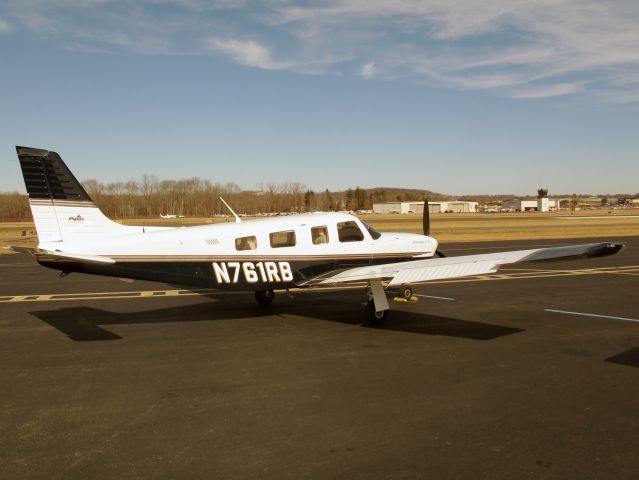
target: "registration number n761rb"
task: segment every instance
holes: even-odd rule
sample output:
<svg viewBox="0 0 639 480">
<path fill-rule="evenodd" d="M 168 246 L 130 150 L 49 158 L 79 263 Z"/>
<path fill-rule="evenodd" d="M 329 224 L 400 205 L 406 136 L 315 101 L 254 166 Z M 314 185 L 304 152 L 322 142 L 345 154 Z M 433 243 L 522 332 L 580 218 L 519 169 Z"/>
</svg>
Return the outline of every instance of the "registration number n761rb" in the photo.
<svg viewBox="0 0 639 480">
<path fill-rule="evenodd" d="M 237 284 L 241 279 L 249 283 L 257 283 L 260 281 L 264 283 L 276 283 L 289 282 L 293 280 L 293 274 L 289 262 L 276 262 L 269 261 L 265 262 L 212 262 L 213 270 L 217 283 Z"/>
</svg>

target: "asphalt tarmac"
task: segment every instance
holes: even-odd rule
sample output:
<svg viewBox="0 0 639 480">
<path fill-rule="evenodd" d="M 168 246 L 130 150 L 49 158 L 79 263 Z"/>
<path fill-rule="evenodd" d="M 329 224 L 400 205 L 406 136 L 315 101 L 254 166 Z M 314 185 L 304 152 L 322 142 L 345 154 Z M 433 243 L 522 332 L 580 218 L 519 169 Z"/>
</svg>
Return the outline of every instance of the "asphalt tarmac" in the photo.
<svg viewBox="0 0 639 480">
<path fill-rule="evenodd" d="M 0 255 L 0 477 L 10 479 L 214 478 L 219 479 L 308 478 L 559 479 L 639 479 L 639 237 L 624 237 L 627 248 L 616 256 L 597 259 L 523 265 L 493 275 L 437 282 L 417 287 L 418 303 L 391 303 L 392 312 L 384 328 L 365 326 L 362 290 L 277 295 L 272 307 L 258 308 L 251 294 L 195 293 L 162 284 L 72 274 L 65 278 L 36 264 L 28 255 Z M 447 245 L 441 248 L 451 255 L 587 242 L 582 239 Z"/>
</svg>

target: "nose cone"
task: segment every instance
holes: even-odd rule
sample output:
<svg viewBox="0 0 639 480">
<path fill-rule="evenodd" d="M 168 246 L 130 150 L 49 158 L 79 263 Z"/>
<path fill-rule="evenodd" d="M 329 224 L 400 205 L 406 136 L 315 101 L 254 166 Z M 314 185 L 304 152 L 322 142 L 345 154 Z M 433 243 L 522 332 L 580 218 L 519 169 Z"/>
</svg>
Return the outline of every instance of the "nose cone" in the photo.
<svg viewBox="0 0 639 480">
<path fill-rule="evenodd" d="M 406 239 L 410 242 L 408 246 L 408 251 L 413 252 L 434 254 L 437 249 L 437 242 L 434 238 L 424 235 L 420 235 L 409 233 L 410 237 Z"/>
<path fill-rule="evenodd" d="M 428 248 L 432 251 L 433 255 L 437 250 L 438 246 L 438 241 L 435 239 L 431 237 L 426 237 L 428 242 L 429 242 L 430 247 Z"/>
<path fill-rule="evenodd" d="M 428 256 L 433 255 L 437 248 L 438 242 L 434 239 L 427 236 L 416 234 L 400 232 L 395 233 L 385 232 L 381 236 L 375 243 L 375 250 L 380 253 L 382 252 L 393 253 L 405 253 L 417 255 L 424 255 Z"/>
</svg>

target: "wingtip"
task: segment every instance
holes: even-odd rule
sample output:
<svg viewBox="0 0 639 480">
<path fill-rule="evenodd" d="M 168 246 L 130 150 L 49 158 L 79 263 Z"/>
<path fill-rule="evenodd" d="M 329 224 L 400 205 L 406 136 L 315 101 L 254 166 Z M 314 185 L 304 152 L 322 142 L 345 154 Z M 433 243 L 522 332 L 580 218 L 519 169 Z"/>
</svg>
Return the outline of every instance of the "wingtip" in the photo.
<svg viewBox="0 0 639 480">
<path fill-rule="evenodd" d="M 605 255 L 612 255 L 618 253 L 623 250 L 626 246 L 625 244 L 620 243 L 616 243 L 610 242 L 612 243 L 606 243 L 604 247 L 606 252 Z"/>
</svg>

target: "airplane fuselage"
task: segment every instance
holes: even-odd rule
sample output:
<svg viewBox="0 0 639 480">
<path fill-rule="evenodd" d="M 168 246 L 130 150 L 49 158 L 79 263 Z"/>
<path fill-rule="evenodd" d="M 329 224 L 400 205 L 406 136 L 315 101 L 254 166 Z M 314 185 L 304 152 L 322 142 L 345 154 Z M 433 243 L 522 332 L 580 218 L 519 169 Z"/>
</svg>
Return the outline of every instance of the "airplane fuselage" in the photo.
<svg viewBox="0 0 639 480">
<path fill-rule="evenodd" d="M 165 229 L 131 228 L 123 234 L 106 238 L 90 237 L 75 241 L 64 241 L 64 250 L 80 255 L 84 253 L 114 259 L 115 263 L 65 261 L 45 255 L 38 256 L 38 261 L 43 265 L 68 272 L 80 272 L 162 282 L 193 287 L 238 290 L 256 290 L 283 289 L 304 286 L 305 282 L 345 268 L 380 264 L 432 257 L 437 249 L 437 241 L 428 236 L 406 233 L 379 233 L 354 216 L 346 213 L 311 213 L 229 223 Z M 55 242 L 39 244 L 42 250 L 56 251 Z"/>
</svg>

